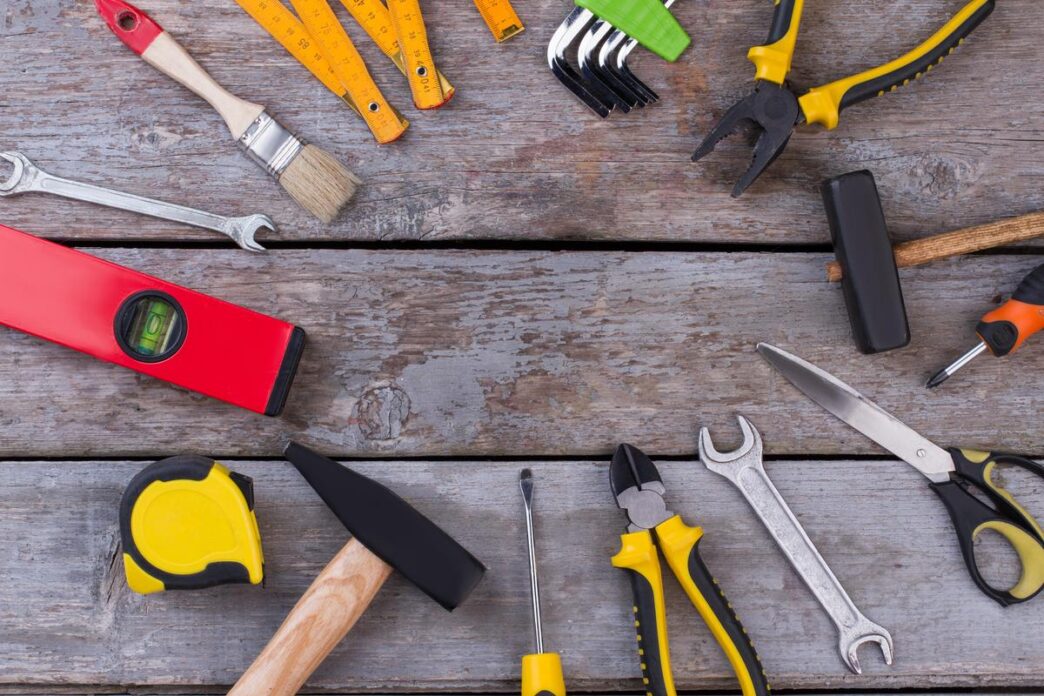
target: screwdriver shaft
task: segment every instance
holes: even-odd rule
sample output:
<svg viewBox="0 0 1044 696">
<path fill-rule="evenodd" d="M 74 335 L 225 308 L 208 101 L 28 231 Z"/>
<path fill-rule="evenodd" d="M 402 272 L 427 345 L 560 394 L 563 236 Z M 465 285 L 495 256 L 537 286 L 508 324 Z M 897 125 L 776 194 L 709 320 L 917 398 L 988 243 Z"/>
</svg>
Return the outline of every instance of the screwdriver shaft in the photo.
<svg viewBox="0 0 1044 696">
<path fill-rule="evenodd" d="M 542 635 L 542 625 L 538 576 L 535 545 L 534 525 L 532 508 L 533 496 L 533 485 L 532 474 L 529 469 L 523 469 L 520 475 L 520 486 L 525 506 L 530 575 L 533 622 L 536 654 L 544 654 L 544 649 Z"/>
<path fill-rule="evenodd" d="M 987 350 L 987 344 L 983 341 L 946 367 L 941 370 L 931 377 L 927 384 L 927 388 L 931 389 L 937 387 L 962 368 L 982 353 Z"/>
</svg>

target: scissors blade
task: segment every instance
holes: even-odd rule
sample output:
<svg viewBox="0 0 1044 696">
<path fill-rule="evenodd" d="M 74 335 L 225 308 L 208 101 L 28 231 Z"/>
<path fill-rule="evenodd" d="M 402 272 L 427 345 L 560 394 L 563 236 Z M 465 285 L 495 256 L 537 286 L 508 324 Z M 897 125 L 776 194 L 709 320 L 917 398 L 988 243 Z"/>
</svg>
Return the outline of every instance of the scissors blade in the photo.
<svg viewBox="0 0 1044 696">
<path fill-rule="evenodd" d="M 939 483 L 949 480 L 949 475 L 955 468 L 952 458 L 948 452 L 924 437 L 872 402 L 848 385 L 821 369 L 770 344 L 758 343 L 757 352 L 798 389 L 830 413 L 911 465 L 932 481 Z"/>
</svg>

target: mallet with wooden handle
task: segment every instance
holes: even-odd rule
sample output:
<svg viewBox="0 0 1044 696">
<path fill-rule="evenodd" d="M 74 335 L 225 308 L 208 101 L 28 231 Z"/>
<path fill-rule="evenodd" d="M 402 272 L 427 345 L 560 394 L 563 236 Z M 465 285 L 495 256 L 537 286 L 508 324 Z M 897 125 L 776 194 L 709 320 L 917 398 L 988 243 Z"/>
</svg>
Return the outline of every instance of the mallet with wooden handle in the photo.
<svg viewBox="0 0 1044 696">
<path fill-rule="evenodd" d="M 1035 238 L 1044 235 L 1044 211 L 1019 216 L 899 244 L 892 248 L 898 269 L 925 264 L 935 260 L 971 253 Z M 827 263 L 827 277 L 830 282 L 839 282 L 843 277 L 842 266 L 836 261 Z"/>
<path fill-rule="evenodd" d="M 292 610 L 262 652 L 230 691 L 228 696 L 294 696 L 319 665 L 362 616 L 394 568 L 449 611 L 463 602 L 482 578 L 486 568 L 454 539 L 389 489 L 296 443 L 290 443 L 285 454 L 355 537 L 327 565 Z"/>
</svg>

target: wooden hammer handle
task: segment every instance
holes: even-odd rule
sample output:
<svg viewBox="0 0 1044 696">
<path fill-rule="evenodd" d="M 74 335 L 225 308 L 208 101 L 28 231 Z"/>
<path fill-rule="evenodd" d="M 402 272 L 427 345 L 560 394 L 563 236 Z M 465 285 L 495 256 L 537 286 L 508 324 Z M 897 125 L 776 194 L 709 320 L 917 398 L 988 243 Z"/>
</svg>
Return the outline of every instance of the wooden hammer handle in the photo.
<svg viewBox="0 0 1044 696">
<path fill-rule="evenodd" d="M 1044 211 L 1011 218 L 965 229 L 899 244 L 893 249 L 898 268 L 902 268 L 924 264 L 934 260 L 970 253 L 1029 239 L 1044 235 Z M 843 272 L 838 262 L 833 261 L 827 264 L 828 281 L 835 282 L 842 280 Z"/>
<path fill-rule="evenodd" d="M 353 539 L 331 560 L 296 604 L 264 649 L 233 687 L 227 696 L 294 696 L 337 644 L 343 639 L 366 610 L 392 571 L 390 567 L 360 543 Z"/>
</svg>

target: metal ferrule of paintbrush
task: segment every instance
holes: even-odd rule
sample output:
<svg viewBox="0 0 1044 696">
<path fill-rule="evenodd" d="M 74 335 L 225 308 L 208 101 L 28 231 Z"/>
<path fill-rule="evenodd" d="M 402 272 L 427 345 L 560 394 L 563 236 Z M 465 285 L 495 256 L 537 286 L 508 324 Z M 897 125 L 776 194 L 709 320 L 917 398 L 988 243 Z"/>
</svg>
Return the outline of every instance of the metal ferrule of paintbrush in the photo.
<svg viewBox="0 0 1044 696">
<path fill-rule="evenodd" d="M 266 112 L 262 112 L 246 130 L 238 140 L 238 144 L 249 156 L 254 161 L 266 170 L 269 174 L 277 179 L 284 173 L 291 163 L 301 152 L 307 143 L 277 121 Z"/>
</svg>

